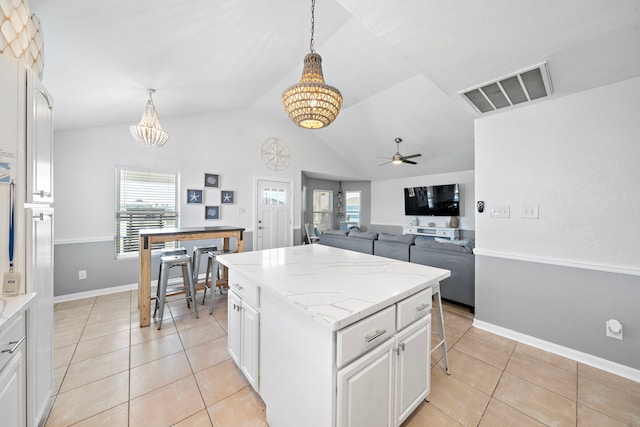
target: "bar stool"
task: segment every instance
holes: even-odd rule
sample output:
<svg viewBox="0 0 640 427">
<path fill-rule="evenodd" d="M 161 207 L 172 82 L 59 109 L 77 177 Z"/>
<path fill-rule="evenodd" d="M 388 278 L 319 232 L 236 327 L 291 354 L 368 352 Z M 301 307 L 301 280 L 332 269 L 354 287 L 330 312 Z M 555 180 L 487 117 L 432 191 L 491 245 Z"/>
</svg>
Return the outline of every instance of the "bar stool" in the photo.
<svg viewBox="0 0 640 427">
<path fill-rule="evenodd" d="M 160 267 L 160 279 L 158 287 L 158 297 L 156 300 L 156 309 L 159 309 L 158 330 L 161 329 L 166 295 L 170 268 L 177 266 L 181 266 L 186 296 L 186 300 L 192 300 L 196 319 L 199 317 L 195 300 L 195 286 L 193 280 L 193 275 L 191 263 L 191 257 L 187 254 L 179 254 L 175 255 L 163 256 L 160 258 L 161 262 Z M 154 315 L 155 318 L 155 310 Z"/>
<path fill-rule="evenodd" d="M 192 263 L 193 277 L 194 284 L 197 285 L 199 276 L 200 260 L 202 256 L 207 256 L 208 252 L 217 251 L 217 246 L 204 245 L 200 246 L 194 246 L 193 249 Z M 206 275 L 208 275 L 210 266 L 208 263 Z M 206 293 L 206 287 L 205 290 Z"/>
<path fill-rule="evenodd" d="M 442 351 L 446 374 L 450 375 L 447 353 L 446 344 L 445 332 L 444 325 L 444 319 L 442 309 L 441 297 L 440 290 L 440 283 L 438 282 L 432 286 L 432 294 L 434 297 L 436 308 L 436 314 L 438 322 L 439 333 L 440 339 L 439 343 L 434 346 L 431 351 L 432 355 L 440 346 Z"/>
<path fill-rule="evenodd" d="M 236 253 L 232 250 L 215 250 L 208 252 L 208 261 L 206 274 L 205 278 L 204 293 L 202 303 L 203 305 L 205 302 L 207 289 L 210 289 L 211 293 L 210 300 L 209 314 L 212 314 L 214 305 L 215 291 L 214 287 L 217 286 L 217 280 L 219 277 L 219 264 L 216 257 L 223 254 Z"/>
<path fill-rule="evenodd" d="M 187 254 L 186 248 L 182 247 L 178 247 L 174 248 L 167 248 L 161 249 L 160 253 L 160 257 L 167 256 L 180 255 Z M 167 291 L 167 294 L 171 295 L 184 292 L 186 295 L 187 306 L 190 308 L 189 289 L 183 285 L 180 289 L 170 290 L 172 291 Z M 154 318 L 158 307 L 158 300 L 160 293 L 160 282 L 162 269 L 162 265 L 161 263 L 158 273 L 158 279 L 156 289 L 156 303 L 154 311 Z"/>
</svg>

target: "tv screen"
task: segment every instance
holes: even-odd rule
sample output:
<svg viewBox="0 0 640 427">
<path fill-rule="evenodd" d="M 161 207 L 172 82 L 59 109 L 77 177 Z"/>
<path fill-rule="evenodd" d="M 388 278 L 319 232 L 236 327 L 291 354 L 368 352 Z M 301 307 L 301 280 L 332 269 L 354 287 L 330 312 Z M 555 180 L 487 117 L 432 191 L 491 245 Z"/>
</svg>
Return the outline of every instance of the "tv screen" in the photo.
<svg viewBox="0 0 640 427">
<path fill-rule="evenodd" d="M 459 216 L 459 188 L 458 184 L 452 184 L 448 185 L 440 185 L 404 188 L 405 208 L 405 215 L 412 216 Z"/>
</svg>

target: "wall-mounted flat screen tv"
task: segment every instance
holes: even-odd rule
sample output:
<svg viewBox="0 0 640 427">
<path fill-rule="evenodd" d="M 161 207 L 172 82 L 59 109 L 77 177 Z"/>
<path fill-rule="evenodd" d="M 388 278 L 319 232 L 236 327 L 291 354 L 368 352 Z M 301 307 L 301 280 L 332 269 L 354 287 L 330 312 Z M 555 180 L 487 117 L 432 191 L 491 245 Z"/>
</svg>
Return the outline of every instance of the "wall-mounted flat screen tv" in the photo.
<svg viewBox="0 0 640 427">
<path fill-rule="evenodd" d="M 460 202 L 459 193 L 459 184 L 452 184 L 448 185 L 440 185 L 404 188 L 405 211 L 405 215 L 410 216 L 459 216 L 459 206 Z"/>
</svg>

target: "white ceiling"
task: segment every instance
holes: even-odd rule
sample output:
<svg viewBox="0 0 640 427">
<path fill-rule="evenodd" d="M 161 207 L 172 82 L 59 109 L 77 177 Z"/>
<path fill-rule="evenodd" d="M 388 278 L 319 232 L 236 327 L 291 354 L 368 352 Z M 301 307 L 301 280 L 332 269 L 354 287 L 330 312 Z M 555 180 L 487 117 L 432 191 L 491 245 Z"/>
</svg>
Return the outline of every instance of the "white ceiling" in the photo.
<svg viewBox="0 0 640 427">
<path fill-rule="evenodd" d="M 640 75 L 640 0 L 502 0 L 452 1 L 424 0 L 316 0 L 315 49 L 322 55 L 325 81 L 341 90 L 345 103 L 336 121 L 326 129 L 311 131 L 355 165 L 354 178 L 387 179 L 474 169 L 473 122 L 476 115 L 457 92 L 547 61 L 556 98 Z M 184 3 L 171 0 L 30 0 L 31 9 L 41 20 L 45 37 L 44 83 L 56 100 L 56 130 L 120 123 L 133 124 L 139 120 L 146 98 L 146 88 L 157 88 L 154 99 L 161 121 L 163 117 L 243 109 L 263 112 L 287 120 L 279 99 L 282 90 L 299 80 L 304 55 L 309 51 L 310 1 L 296 0 L 192 0 Z M 399 150 L 406 155 L 422 152 L 417 165 L 376 166 L 395 153 L 394 137 L 404 138 Z"/>
</svg>

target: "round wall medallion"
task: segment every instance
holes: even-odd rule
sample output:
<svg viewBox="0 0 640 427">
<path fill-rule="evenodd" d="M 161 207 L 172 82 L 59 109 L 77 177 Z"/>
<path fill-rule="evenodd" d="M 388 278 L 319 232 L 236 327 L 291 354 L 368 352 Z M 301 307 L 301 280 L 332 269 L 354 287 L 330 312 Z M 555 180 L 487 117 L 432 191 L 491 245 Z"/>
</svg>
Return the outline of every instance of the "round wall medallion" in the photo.
<svg viewBox="0 0 640 427">
<path fill-rule="evenodd" d="M 277 171 L 282 171 L 288 167 L 291 158 L 289 151 L 285 142 L 277 138 L 267 138 L 262 145 L 261 151 L 262 159 L 265 165 L 272 170 Z"/>
</svg>

